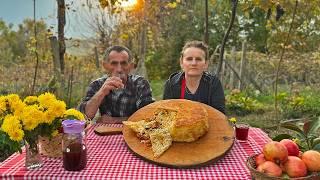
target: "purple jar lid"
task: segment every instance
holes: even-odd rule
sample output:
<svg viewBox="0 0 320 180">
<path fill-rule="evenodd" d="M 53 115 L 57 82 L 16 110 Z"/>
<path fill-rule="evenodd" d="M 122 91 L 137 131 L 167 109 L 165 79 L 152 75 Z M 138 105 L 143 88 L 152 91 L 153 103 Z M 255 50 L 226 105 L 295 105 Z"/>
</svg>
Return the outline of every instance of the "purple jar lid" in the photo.
<svg viewBox="0 0 320 180">
<path fill-rule="evenodd" d="M 67 134 L 76 133 L 81 133 L 83 130 L 85 125 L 85 121 L 73 120 L 67 119 L 69 120 L 64 120 L 62 123 L 64 133 L 69 133 Z"/>
</svg>

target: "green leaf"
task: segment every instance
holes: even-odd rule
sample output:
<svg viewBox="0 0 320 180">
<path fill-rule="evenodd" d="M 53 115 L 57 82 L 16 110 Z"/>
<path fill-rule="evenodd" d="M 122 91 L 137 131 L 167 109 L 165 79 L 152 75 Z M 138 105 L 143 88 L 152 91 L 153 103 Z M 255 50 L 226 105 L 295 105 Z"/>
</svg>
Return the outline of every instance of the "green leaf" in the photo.
<svg viewBox="0 0 320 180">
<path fill-rule="evenodd" d="M 319 133 L 317 131 L 319 130 L 320 126 L 320 116 L 319 118 L 311 122 L 310 127 L 310 129 L 308 133 L 314 134 Z"/>
<path fill-rule="evenodd" d="M 320 144 L 320 138 L 315 138 L 317 139 L 313 139 L 312 143 L 312 147 L 314 147 Z"/>
<path fill-rule="evenodd" d="M 305 137 L 306 135 L 305 134 L 299 127 L 292 123 L 284 123 L 280 125 L 282 126 L 281 127 L 292 130 Z"/>
<path fill-rule="evenodd" d="M 280 134 L 276 136 L 271 140 L 276 141 L 281 141 L 283 139 L 292 139 L 293 137 L 291 135 L 287 134 Z"/>
<path fill-rule="evenodd" d="M 311 149 L 315 150 L 320 151 L 320 144 L 318 144 Z"/>
</svg>

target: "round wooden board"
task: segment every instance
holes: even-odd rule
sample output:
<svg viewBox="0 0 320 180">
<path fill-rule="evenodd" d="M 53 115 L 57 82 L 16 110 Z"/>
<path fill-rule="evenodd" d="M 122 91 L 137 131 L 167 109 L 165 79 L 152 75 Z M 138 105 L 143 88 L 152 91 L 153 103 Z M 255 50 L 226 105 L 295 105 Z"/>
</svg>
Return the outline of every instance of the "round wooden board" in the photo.
<svg viewBox="0 0 320 180">
<path fill-rule="evenodd" d="M 169 167 L 182 168 L 188 168 L 204 166 L 213 162 L 224 156 L 232 147 L 234 140 L 234 131 L 224 114 L 210 106 L 201 103 L 199 103 L 205 107 L 208 113 L 209 125 L 209 131 L 202 137 L 198 140 L 190 143 L 178 142 L 173 142 L 172 146 L 158 158 L 153 157 L 153 153 L 151 147 L 141 143 L 132 130 L 125 125 L 123 129 L 123 137 L 129 149 L 138 156 L 150 162 Z M 146 106 L 140 109 L 131 116 L 127 121 L 138 121 L 153 116 L 157 106 L 169 100 L 161 100 Z M 168 101 L 182 101 L 178 99 Z"/>
</svg>

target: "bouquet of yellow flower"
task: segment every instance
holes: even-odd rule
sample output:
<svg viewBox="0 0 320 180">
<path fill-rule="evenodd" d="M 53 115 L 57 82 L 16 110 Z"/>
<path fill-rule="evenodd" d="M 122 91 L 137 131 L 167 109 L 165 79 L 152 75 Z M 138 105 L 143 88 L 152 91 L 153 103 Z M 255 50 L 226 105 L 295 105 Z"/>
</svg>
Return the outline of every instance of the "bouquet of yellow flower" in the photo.
<svg viewBox="0 0 320 180">
<path fill-rule="evenodd" d="M 61 129 L 61 124 L 64 119 L 71 119 L 86 120 L 82 113 L 74 109 L 66 109 L 66 103 L 57 99 L 54 94 L 49 93 L 45 93 L 38 96 L 29 96 L 22 100 L 20 98 L 17 94 L 10 94 L 6 96 L 0 96 L 0 137 L 2 137 L 2 141 L 9 145 L 11 149 L 15 151 L 19 150 L 21 153 L 21 148 L 23 144 L 21 140 L 24 140 L 31 145 L 36 142 L 39 136 L 48 137 L 52 137 L 58 134 Z"/>
</svg>

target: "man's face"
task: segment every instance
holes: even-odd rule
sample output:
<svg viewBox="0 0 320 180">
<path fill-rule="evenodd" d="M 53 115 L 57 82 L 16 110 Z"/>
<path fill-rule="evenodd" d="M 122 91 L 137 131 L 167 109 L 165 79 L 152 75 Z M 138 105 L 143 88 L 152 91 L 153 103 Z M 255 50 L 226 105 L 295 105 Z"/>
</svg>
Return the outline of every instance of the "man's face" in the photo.
<svg viewBox="0 0 320 180">
<path fill-rule="evenodd" d="M 103 66 L 108 73 L 112 76 L 118 76 L 119 78 L 119 74 L 124 74 L 125 76 L 126 77 L 121 77 L 121 79 L 125 78 L 126 81 L 128 75 L 130 72 L 132 67 L 132 63 L 129 62 L 129 56 L 127 52 L 125 51 L 118 52 L 116 51 L 111 51 L 108 57 L 108 60 L 106 60 L 103 62 Z"/>
</svg>

